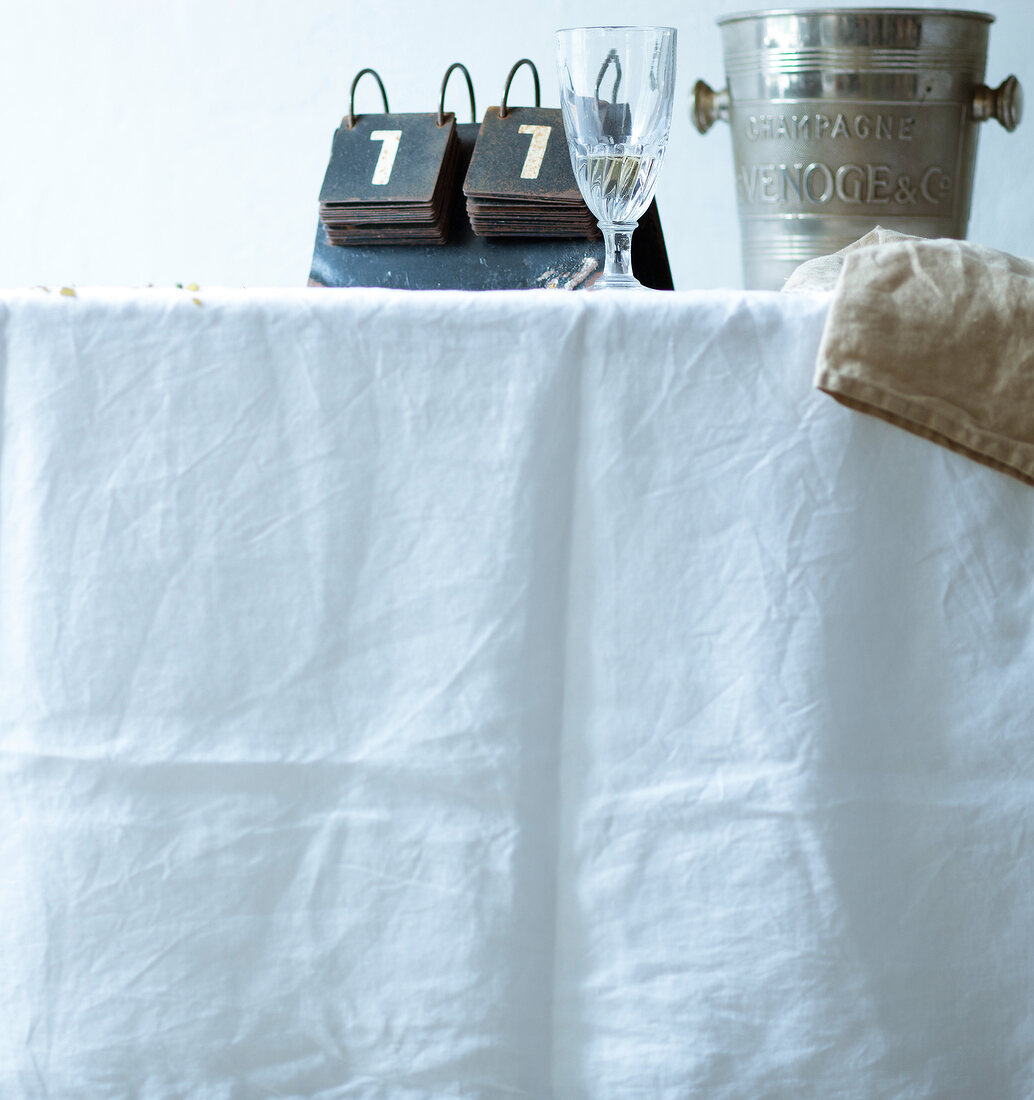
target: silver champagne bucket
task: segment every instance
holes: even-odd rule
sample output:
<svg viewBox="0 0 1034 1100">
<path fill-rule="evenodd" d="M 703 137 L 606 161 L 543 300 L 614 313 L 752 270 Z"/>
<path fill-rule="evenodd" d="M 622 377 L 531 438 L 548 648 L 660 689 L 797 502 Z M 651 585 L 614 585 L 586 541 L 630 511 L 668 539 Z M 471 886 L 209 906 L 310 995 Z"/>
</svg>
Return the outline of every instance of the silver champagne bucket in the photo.
<svg viewBox="0 0 1034 1100">
<path fill-rule="evenodd" d="M 965 238 L 969 216 L 979 123 L 994 116 L 1009 132 L 1019 125 L 1023 91 L 1013 75 L 993 90 L 983 84 L 989 28 L 994 16 L 979 12 L 876 8 L 772 10 L 730 15 L 720 18 L 727 88 L 717 92 L 700 80 L 694 90 L 693 121 L 702 134 L 718 119 L 729 122 L 732 133 L 745 287 L 777 290 L 800 262 L 841 249 L 877 225 L 919 236 Z"/>
</svg>

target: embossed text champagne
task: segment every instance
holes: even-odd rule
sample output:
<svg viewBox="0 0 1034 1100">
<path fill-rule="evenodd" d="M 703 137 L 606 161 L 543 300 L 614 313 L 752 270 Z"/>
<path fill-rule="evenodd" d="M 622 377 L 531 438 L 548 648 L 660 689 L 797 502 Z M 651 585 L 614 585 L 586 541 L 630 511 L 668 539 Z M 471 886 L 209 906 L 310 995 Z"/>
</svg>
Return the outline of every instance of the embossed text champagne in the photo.
<svg viewBox="0 0 1034 1100">
<path fill-rule="evenodd" d="M 631 254 L 632 233 L 651 201 L 666 148 L 672 113 L 676 57 L 676 30 L 668 27 L 597 27 L 560 30 L 556 34 L 558 74 L 564 122 L 574 173 L 584 200 L 597 219 L 606 242 L 606 267 L 589 289 L 644 289 L 632 273 Z"/>
</svg>

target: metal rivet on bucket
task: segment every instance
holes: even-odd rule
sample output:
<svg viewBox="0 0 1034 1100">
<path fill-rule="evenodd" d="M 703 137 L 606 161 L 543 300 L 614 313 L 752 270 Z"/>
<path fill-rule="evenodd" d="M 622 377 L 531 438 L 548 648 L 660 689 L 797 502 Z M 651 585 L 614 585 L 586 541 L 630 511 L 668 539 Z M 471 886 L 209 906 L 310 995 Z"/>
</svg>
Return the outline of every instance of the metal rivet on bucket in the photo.
<svg viewBox="0 0 1034 1100">
<path fill-rule="evenodd" d="M 746 287 L 778 289 L 799 262 L 843 248 L 876 225 L 926 237 L 965 237 L 970 208 L 979 122 L 995 117 L 1010 132 L 1022 118 L 1022 89 L 1013 75 L 994 90 L 983 83 L 991 15 L 977 12 L 880 8 L 757 11 L 719 18 L 728 88 L 718 92 L 700 80 L 693 90 L 692 119 L 702 134 L 718 120 L 731 124 Z"/>
</svg>

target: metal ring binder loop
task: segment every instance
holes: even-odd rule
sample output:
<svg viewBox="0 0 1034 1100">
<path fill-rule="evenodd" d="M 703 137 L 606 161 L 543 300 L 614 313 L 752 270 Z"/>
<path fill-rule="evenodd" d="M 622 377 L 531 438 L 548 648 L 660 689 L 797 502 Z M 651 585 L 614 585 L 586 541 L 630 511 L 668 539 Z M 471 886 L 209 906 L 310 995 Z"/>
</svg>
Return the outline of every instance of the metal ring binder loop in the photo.
<svg viewBox="0 0 1034 1100">
<path fill-rule="evenodd" d="M 442 127 L 445 121 L 444 106 L 447 85 L 453 71 L 457 69 L 461 70 L 465 77 L 468 89 L 470 102 L 472 124 L 477 122 L 474 90 L 470 74 L 465 65 L 459 62 L 451 63 L 442 80 L 437 119 L 437 126 Z"/>
<path fill-rule="evenodd" d="M 595 97 L 598 104 L 600 100 L 600 89 L 608 68 L 613 64 L 615 68 L 615 80 L 611 95 L 611 102 L 617 103 L 617 95 L 622 77 L 620 60 L 616 49 L 611 49 L 608 54 L 599 72 L 595 89 Z"/>
<path fill-rule="evenodd" d="M 513 78 L 522 65 L 528 65 L 531 69 L 533 75 L 535 99 L 535 108 L 540 107 L 540 88 L 539 77 L 536 66 L 530 59 L 524 58 L 515 63 L 508 74 L 505 85 L 501 105 L 498 110 L 499 118 L 506 118 L 508 113 L 507 98 Z"/>
<path fill-rule="evenodd" d="M 390 113 L 386 91 L 382 80 L 377 72 L 371 68 L 364 68 L 357 73 L 351 85 L 350 94 L 349 110 L 346 121 L 347 128 L 351 129 L 355 127 L 356 117 L 354 111 L 354 104 L 356 88 L 361 78 L 366 74 L 371 74 L 376 80 L 380 88 L 386 114 Z"/>
</svg>

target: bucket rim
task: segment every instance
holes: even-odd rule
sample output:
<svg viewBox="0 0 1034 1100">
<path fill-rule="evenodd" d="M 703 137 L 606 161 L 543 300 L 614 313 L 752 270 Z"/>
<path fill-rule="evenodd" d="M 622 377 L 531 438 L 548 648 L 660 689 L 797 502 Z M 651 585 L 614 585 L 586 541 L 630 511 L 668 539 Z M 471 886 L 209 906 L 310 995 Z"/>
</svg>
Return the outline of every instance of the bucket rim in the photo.
<svg viewBox="0 0 1034 1100">
<path fill-rule="evenodd" d="M 958 9 L 895 7 L 816 7 L 814 8 L 775 8 L 733 12 L 721 16 L 716 19 L 716 25 L 723 26 L 729 23 L 770 17 L 791 16 L 858 15 L 893 15 L 942 16 L 973 19 L 989 24 L 994 23 L 996 16 L 990 13 L 972 10 Z"/>
</svg>

